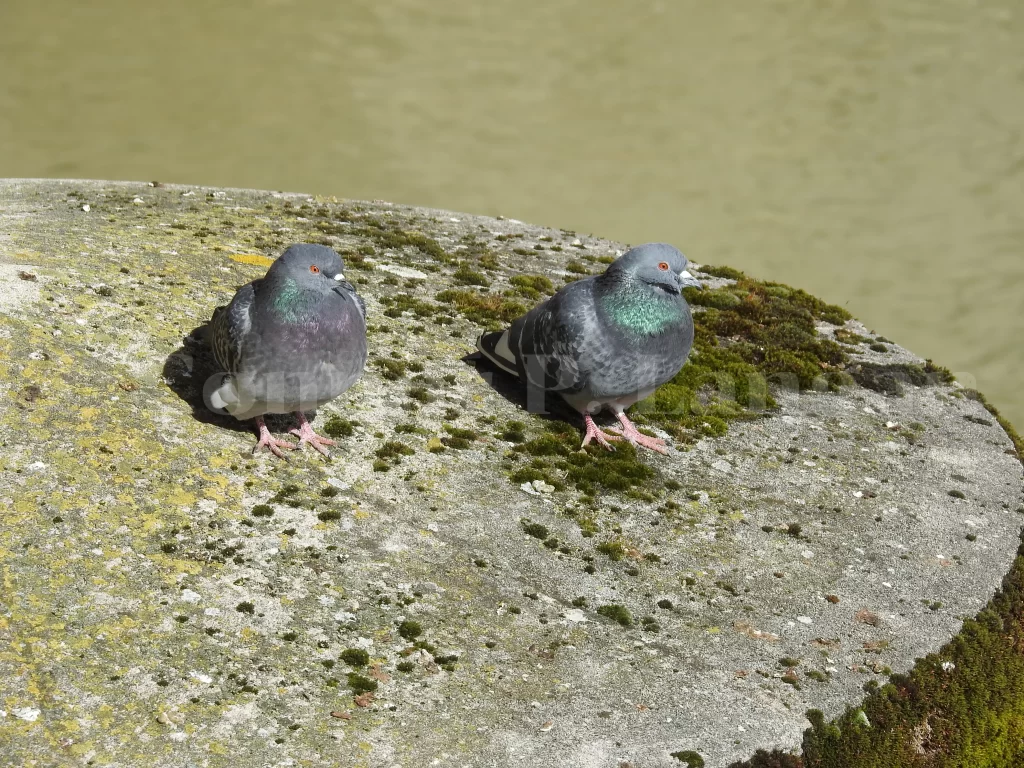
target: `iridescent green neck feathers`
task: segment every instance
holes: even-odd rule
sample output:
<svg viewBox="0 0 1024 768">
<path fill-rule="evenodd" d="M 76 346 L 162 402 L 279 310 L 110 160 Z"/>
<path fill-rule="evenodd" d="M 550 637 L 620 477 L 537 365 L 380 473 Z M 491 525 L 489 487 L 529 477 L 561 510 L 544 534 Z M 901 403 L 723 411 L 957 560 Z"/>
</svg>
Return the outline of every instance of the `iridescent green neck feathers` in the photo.
<svg viewBox="0 0 1024 768">
<path fill-rule="evenodd" d="M 311 313 L 312 309 L 323 299 L 324 293 L 301 287 L 296 281 L 290 278 L 281 279 L 272 293 L 272 299 L 270 305 L 273 312 L 281 321 L 292 323 L 299 322 Z"/>
<path fill-rule="evenodd" d="M 673 296 L 639 281 L 635 282 L 620 282 L 599 298 L 600 305 L 615 325 L 639 335 L 657 335 L 681 321 L 685 317 L 686 305 L 680 295 Z"/>
</svg>

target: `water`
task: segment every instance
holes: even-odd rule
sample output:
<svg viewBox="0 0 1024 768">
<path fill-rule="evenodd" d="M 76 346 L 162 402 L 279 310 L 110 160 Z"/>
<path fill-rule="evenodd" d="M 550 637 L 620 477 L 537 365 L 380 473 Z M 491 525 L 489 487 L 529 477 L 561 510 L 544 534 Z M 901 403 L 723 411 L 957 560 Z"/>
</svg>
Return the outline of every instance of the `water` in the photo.
<svg viewBox="0 0 1024 768">
<path fill-rule="evenodd" d="M 876 331 L 948 366 L 984 391 L 1019 425 L 1024 424 L 1024 352 L 1018 340 L 1024 335 L 1024 11 L 1005 0 L 905 0 L 901 3 L 761 0 L 714 4 L 693 0 L 634 3 L 568 0 L 529 7 L 508 1 L 427 3 L 402 0 L 132 3 L 114 0 L 99 4 L 3 0 L 0 18 L 0 175 L 136 179 L 282 189 L 397 201 L 506 216 L 638 242 L 663 238 L 682 247 L 695 262 L 732 264 L 759 276 L 792 283 L 848 308 Z"/>
</svg>

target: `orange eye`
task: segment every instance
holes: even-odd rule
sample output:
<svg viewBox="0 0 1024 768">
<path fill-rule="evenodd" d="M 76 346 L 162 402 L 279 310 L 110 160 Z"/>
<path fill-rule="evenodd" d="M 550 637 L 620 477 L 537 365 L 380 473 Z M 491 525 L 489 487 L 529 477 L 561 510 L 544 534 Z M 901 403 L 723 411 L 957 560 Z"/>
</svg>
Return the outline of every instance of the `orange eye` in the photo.
<svg viewBox="0 0 1024 768">
<path fill-rule="evenodd" d="M 669 264 L 666 262 L 662 262 L 658 264 L 658 268 L 663 271 L 668 271 L 669 269 Z"/>
<path fill-rule="evenodd" d="M 317 274 L 321 272 L 320 271 L 319 267 L 315 265 L 311 265 L 310 268 L 311 273 Z"/>
</svg>

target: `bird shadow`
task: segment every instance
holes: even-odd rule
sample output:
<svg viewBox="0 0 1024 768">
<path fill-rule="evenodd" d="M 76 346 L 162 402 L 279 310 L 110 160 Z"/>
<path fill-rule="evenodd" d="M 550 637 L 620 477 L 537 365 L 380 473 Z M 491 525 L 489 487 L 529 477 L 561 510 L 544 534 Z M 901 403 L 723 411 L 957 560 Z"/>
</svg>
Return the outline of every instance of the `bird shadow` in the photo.
<svg viewBox="0 0 1024 768">
<path fill-rule="evenodd" d="M 473 352 L 460 359 L 463 363 L 474 368 L 483 381 L 502 397 L 515 406 L 531 414 L 547 421 L 557 421 L 567 423 L 579 428 L 583 426 L 582 416 L 557 394 L 537 388 L 528 387 L 517 377 L 502 370 L 493 364 L 479 352 Z"/>
<path fill-rule="evenodd" d="M 193 418 L 199 422 L 254 436 L 255 432 L 252 420 L 240 421 L 227 414 L 219 414 L 211 410 L 206 403 L 205 394 L 211 383 L 220 381 L 223 371 L 216 361 L 209 340 L 209 322 L 198 326 L 183 337 L 181 345 L 170 354 L 165 360 L 162 372 L 164 380 L 172 391 L 191 408 Z M 295 425 L 293 414 L 267 414 L 264 419 L 271 432 L 286 432 Z"/>
</svg>

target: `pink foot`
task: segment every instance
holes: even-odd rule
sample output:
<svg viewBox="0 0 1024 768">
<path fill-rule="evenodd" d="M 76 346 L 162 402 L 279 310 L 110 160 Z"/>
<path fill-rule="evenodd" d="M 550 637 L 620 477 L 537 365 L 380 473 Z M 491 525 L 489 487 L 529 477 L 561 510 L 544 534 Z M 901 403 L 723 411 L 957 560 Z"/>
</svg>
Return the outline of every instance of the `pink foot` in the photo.
<svg viewBox="0 0 1024 768">
<path fill-rule="evenodd" d="M 288 441 L 284 440 L 279 440 L 273 437 L 266 426 L 263 417 L 256 417 L 256 422 L 259 434 L 259 441 L 254 447 L 252 452 L 255 454 L 262 448 L 266 447 L 276 456 L 280 458 L 286 458 L 280 449 L 293 450 L 298 446 Z"/>
<path fill-rule="evenodd" d="M 621 428 L 613 428 L 614 433 L 619 436 L 619 439 L 626 439 L 635 446 L 640 446 L 667 455 L 668 451 L 666 447 L 666 442 L 662 439 L 646 435 L 640 432 L 628 418 L 623 411 L 616 414 L 616 415 L 621 424 Z"/>
<path fill-rule="evenodd" d="M 310 445 L 324 456 L 329 458 L 330 455 L 325 446 L 334 446 L 338 444 L 334 441 L 316 434 L 302 412 L 298 410 L 297 415 L 299 420 L 300 428 L 290 430 L 290 433 L 299 437 L 300 441 L 299 445 L 306 444 Z"/>
<path fill-rule="evenodd" d="M 618 436 L 608 435 L 597 427 L 589 413 L 584 413 L 583 416 L 586 428 L 586 432 L 581 446 L 581 450 L 590 443 L 592 439 L 607 450 L 612 451 L 615 450 L 610 441 L 616 441 L 624 438 Z"/>
</svg>

